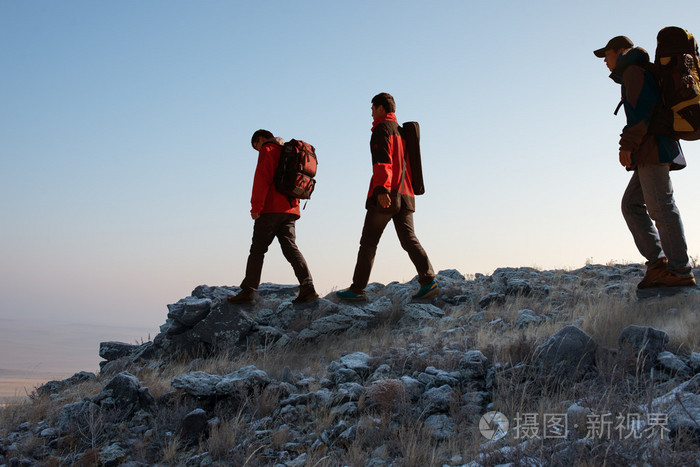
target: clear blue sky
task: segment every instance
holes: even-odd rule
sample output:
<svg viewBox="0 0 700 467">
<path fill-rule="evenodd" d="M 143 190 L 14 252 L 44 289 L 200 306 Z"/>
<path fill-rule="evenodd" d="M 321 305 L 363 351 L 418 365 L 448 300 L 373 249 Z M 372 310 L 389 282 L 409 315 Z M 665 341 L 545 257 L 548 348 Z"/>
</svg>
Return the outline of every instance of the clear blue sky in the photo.
<svg viewBox="0 0 700 467">
<path fill-rule="evenodd" d="M 319 159 L 318 187 L 297 225 L 298 242 L 322 293 L 349 285 L 358 245 L 371 169 L 369 150 L 371 96 L 384 90 L 395 95 L 399 121 L 420 121 L 427 194 L 417 199 L 416 230 L 436 269 L 456 268 L 464 273 L 489 273 L 499 266 L 580 267 L 587 261 L 641 261 L 619 211 L 619 200 L 630 176 L 617 163 L 617 140 L 625 118 L 611 115 L 620 96 L 602 61 L 591 52 L 621 33 L 653 52 L 656 32 L 665 25 L 679 25 L 700 36 L 700 4 L 697 0 L 676 2 L 446 1 L 331 2 L 327 1 L 96 1 L 0 0 L 0 318 L 137 326 L 154 334 L 165 319 L 166 305 L 186 296 L 196 285 L 238 285 L 242 279 L 252 231 L 249 200 L 256 155 L 249 144 L 252 131 L 264 127 L 287 139 L 303 139 L 315 145 Z M 691 255 L 700 255 L 700 142 L 684 144 L 690 167 L 674 176 L 677 201 L 683 216 Z M 384 282 L 409 280 L 416 273 L 390 227 L 382 240 L 371 280 Z M 262 281 L 294 283 L 293 272 L 274 243 L 266 259 Z"/>
</svg>

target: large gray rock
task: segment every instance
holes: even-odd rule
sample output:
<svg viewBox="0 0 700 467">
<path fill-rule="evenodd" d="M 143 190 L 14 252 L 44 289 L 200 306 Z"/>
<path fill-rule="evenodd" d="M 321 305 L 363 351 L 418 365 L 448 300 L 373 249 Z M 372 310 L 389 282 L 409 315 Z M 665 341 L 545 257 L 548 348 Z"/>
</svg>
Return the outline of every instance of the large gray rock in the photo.
<svg viewBox="0 0 700 467">
<path fill-rule="evenodd" d="M 518 318 L 516 319 L 515 326 L 516 328 L 521 329 L 530 326 L 535 326 L 541 323 L 544 319 L 541 317 L 536 315 L 534 311 L 527 309 L 517 310 Z"/>
<path fill-rule="evenodd" d="M 404 306 L 404 312 L 398 324 L 402 326 L 408 326 L 418 324 L 422 322 L 429 321 L 441 318 L 445 316 L 445 312 L 441 309 L 431 304 L 418 303 L 414 304 L 413 303 Z"/>
<path fill-rule="evenodd" d="M 176 303 L 167 305 L 169 311 L 167 316 L 185 326 L 192 327 L 208 315 L 211 310 L 212 300 L 208 298 L 187 297 L 180 300 Z"/>
<path fill-rule="evenodd" d="M 183 439 L 189 444 L 195 443 L 207 434 L 208 425 L 206 412 L 202 408 L 197 408 L 186 415 L 182 420 L 180 426 L 180 432 Z"/>
<path fill-rule="evenodd" d="M 366 305 L 362 306 L 362 309 L 373 316 L 377 321 L 385 320 L 389 319 L 392 315 L 393 305 L 392 301 L 386 296 L 383 296 L 379 298 Z"/>
<path fill-rule="evenodd" d="M 504 293 L 494 292 L 490 292 L 479 299 L 478 304 L 480 308 L 484 309 L 488 308 L 491 304 L 501 304 L 505 303 L 506 297 Z"/>
<path fill-rule="evenodd" d="M 213 301 L 226 301 L 226 298 L 230 295 L 234 295 L 240 291 L 240 287 L 213 287 L 205 285 L 198 286 L 192 291 L 191 296 L 197 298 L 207 298 Z"/>
<path fill-rule="evenodd" d="M 423 412 L 427 415 L 438 413 L 446 413 L 450 410 L 450 405 L 457 397 L 453 388 L 445 384 L 444 386 L 432 388 L 424 392 L 419 403 L 422 408 Z"/>
<path fill-rule="evenodd" d="M 656 362 L 659 354 L 664 350 L 666 345 L 669 341 L 669 337 L 667 333 L 647 326 L 628 325 L 621 333 L 618 339 L 618 346 L 624 352 L 631 352 L 635 360 L 642 363 L 643 368 L 649 370 Z"/>
<path fill-rule="evenodd" d="M 81 371 L 66 379 L 58 381 L 52 380 L 37 388 L 38 395 L 43 396 L 58 393 L 77 384 L 94 380 L 95 378 L 95 373 Z"/>
<path fill-rule="evenodd" d="M 93 398 L 92 401 L 100 405 L 101 407 L 117 411 L 121 417 L 126 418 L 133 414 L 139 410 L 149 410 L 155 405 L 155 401 L 146 388 L 141 386 L 140 381 L 133 375 L 126 371 L 118 374 L 105 386 L 104 390 Z"/>
<path fill-rule="evenodd" d="M 372 313 L 371 311 L 365 309 L 352 306 L 349 306 L 340 308 L 339 313 L 351 319 L 355 326 L 356 325 L 372 321 L 376 319 L 376 313 Z"/>
<path fill-rule="evenodd" d="M 347 354 L 341 357 L 339 360 L 342 365 L 350 369 L 363 376 L 368 376 L 371 370 L 369 362 L 372 358 L 367 354 L 363 352 L 356 352 L 351 354 Z"/>
<path fill-rule="evenodd" d="M 322 335 L 337 333 L 342 332 L 352 327 L 356 322 L 350 317 L 343 314 L 335 314 L 329 316 L 323 317 L 311 322 L 310 329 Z"/>
<path fill-rule="evenodd" d="M 505 294 L 511 296 L 529 296 L 532 292 L 532 287 L 529 282 L 519 279 L 512 279 L 507 281 L 506 289 Z"/>
<path fill-rule="evenodd" d="M 420 399 L 423 394 L 425 390 L 425 385 L 416 379 L 406 375 L 404 375 L 400 379 L 406 389 L 406 392 L 411 401 L 415 402 Z"/>
<path fill-rule="evenodd" d="M 64 434 L 83 428 L 90 425 L 91 421 L 97 421 L 101 416 L 100 407 L 87 399 L 63 406 L 58 415 L 57 423 L 57 427 L 60 432 Z"/>
<path fill-rule="evenodd" d="M 261 389 L 270 384 L 272 380 L 265 371 L 259 369 L 252 365 L 250 365 L 223 376 L 220 382 L 216 384 L 216 394 L 221 395 L 235 395 L 252 391 L 256 389 Z"/>
<path fill-rule="evenodd" d="M 138 346 L 126 343 L 114 341 L 109 341 L 107 342 L 101 342 L 99 348 L 99 356 L 108 361 L 116 360 L 120 358 L 129 356 Z"/>
<path fill-rule="evenodd" d="M 128 451 L 117 443 L 110 444 L 112 445 L 107 446 L 101 450 L 99 455 L 100 461 L 100 465 L 107 467 L 111 467 L 121 465 L 123 460 L 125 459 L 128 454 Z"/>
<path fill-rule="evenodd" d="M 437 273 L 437 277 L 438 281 L 447 279 L 458 282 L 466 282 L 465 276 L 455 269 L 449 269 L 445 270 L 442 270 Z"/>
<path fill-rule="evenodd" d="M 460 382 L 459 380 L 461 376 L 459 372 L 449 372 L 430 366 L 428 366 L 425 370 L 417 375 L 416 379 L 425 385 L 426 389 L 430 389 L 434 387 L 438 387 L 446 385 L 454 387 L 458 387 Z"/>
<path fill-rule="evenodd" d="M 348 402 L 357 402 L 364 395 L 366 391 L 365 387 L 358 383 L 352 382 L 338 384 L 338 391 L 334 395 L 331 400 L 331 405 L 339 405 Z"/>
<path fill-rule="evenodd" d="M 337 361 L 334 361 L 329 364 L 327 369 L 329 381 L 334 385 L 351 382 L 361 383 L 363 378 L 354 370 Z"/>
<path fill-rule="evenodd" d="M 456 425 L 447 414 L 432 414 L 424 422 L 425 427 L 429 430 L 433 439 L 439 441 L 443 441 L 452 438 L 455 434 Z"/>
<path fill-rule="evenodd" d="M 261 310 L 256 314 L 255 319 L 259 324 L 273 327 L 281 329 L 287 329 L 294 320 L 296 312 L 293 303 L 286 301 L 279 304 L 279 305 L 275 310 L 271 309 L 265 309 Z"/>
<path fill-rule="evenodd" d="M 216 395 L 216 387 L 223 377 L 220 375 L 215 375 L 200 371 L 195 371 L 189 373 L 183 374 L 176 377 L 171 381 L 171 385 L 176 389 L 181 389 L 191 396 L 200 397 L 210 397 Z"/>
<path fill-rule="evenodd" d="M 667 416 L 667 423 L 663 427 L 671 437 L 683 432 L 688 432 L 695 438 L 696 442 L 700 442 L 700 375 L 695 375 L 694 377 L 678 386 L 664 395 L 653 400 L 650 405 L 650 413 L 655 414 L 655 418 L 659 418 L 659 414 Z M 641 406 L 640 411 L 645 412 L 649 409 L 645 406 Z"/>
<path fill-rule="evenodd" d="M 180 375 L 173 379 L 171 384 L 174 388 L 183 390 L 188 394 L 200 398 L 237 395 L 258 389 L 262 389 L 272 382 L 271 378 L 262 370 L 257 369 L 254 365 L 250 365 L 225 375 L 216 375 L 200 371 L 196 371 Z"/>
<path fill-rule="evenodd" d="M 692 352 L 689 358 L 689 360 L 688 364 L 693 372 L 693 373 L 697 373 L 700 372 L 700 353 L 696 352 Z"/>
<path fill-rule="evenodd" d="M 690 377 L 692 373 L 691 369 L 685 363 L 681 358 L 672 353 L 667 351 L 662 351 L 657 357 L 657 362 L 661 369 L 668 373 L 673 377 L 686 378 Z"/>
<path fill-rule="evenodd" d="M 241 306 L 232 305 L 224 301 L 213 307 L 210 313 L 190 330 L 170 338 L 171 344 L 178 350 L 191 354 L 196 354 L 204 350 L 224 351 L 244 347 L 247 336 L 256 328 L 257 324 Z"/>
<path fill-rule="evenodd" d="M 543 344 L 537 347 L 535 354 L 535 361 L 542 372 L 552 376 L 557 379 L 573 378 L 581 376 L 595 367 L 595 355 L 597 346 L 593 339 L 580 329 L 572 325 L 568 325 L 552 336 Z"/>
</svg>

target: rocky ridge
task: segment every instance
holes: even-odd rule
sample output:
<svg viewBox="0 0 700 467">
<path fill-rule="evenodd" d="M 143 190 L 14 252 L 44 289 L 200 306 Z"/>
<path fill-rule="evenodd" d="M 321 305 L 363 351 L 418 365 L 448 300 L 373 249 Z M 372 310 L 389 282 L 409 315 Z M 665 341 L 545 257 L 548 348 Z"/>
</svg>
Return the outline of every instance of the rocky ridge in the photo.
<svg viewBox="0 0 700 467">
<path fill-rule="evenodd" d="M 104 359 L 99 376 L 85 372 L 38 387 L 31 403 L 4 417 L 0 433 L 0 465 L 31 465 L 38 463 L 121 465 L 181 464 L 188 465 L 375 465 L 492 465 L 510 462 L 544 465 L 590 459 L 624 462 L 637 461 L 641 451 L 649 463 L 658 457 L 678 463 L 694 458 L 700 437 L 700 354 L 678 346 L 667 332 L 640 322 L 618 322 L 619 332 L 610 338 L 594 321 L 600 306 L 633 314 L 648 309 L 673 316 L 697 312 L 699 300 L 696 293 L 636 302 L 633 291 L 644 270 L 640 265 L 589 266 L 573 271 L 541 271 L 530 268 L 504 268 L 468 279 L 454 269 L 438 273 L 442 293 L 428 302 L 411 302 L 418 281 L 369 285 L 367 302 L 341 303 L 332 294 L 307 305 L 292 305 L 297 287 L 263 284 L 253 306 L 231 306 L 225 299 L 239 288 L 199 286 L 188 296 L 168 306 L 167 319 L 152 342 L 137 345 L 115 342 L 102 342 L 98 353 Z M 624 411 L 637 416 L 632 424 L 618 425 L 620 438 L 596 436 L 601 415 L 619 416 Z M 545 409 L 566 419 L 565 429 L 548 433 Z M 505 413 L 510 427 L 488 420 L 481 417 L 493 412 Z M 39 420 L 22 419 L 22 413 L 37 411 L 43 406 Z M 656 430 L 657 437 L 645 439 L 635 435 Z"/>
</svg>

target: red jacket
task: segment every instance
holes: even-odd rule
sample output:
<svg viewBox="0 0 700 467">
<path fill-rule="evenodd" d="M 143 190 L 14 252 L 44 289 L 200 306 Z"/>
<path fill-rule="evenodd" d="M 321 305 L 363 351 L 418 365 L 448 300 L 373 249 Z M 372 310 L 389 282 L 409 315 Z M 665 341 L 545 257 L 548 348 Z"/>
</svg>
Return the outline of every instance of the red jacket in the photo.
<svg viewBox="0 0 700 467">
<path fill-rule="evenodd" d="M 405 141 L 401 134 L 401 130 L 394 113 L 387 113 L 384 117 L 373 122 L 372 133 L 370 144 L 373 168 L 373 173 L 367 198 L 366 207 L 368 208 L 377 206 L 376 196 L 381 193 L 400 192 L 402 196 L 402 203 L 407 209 L 413 211 L 415 207 L 415 197 L 411 181 L 411 166 L 407 165 L 401 188 L 401 175 L 404 163 L 408 164 L 405 155 Z"/>
<path fill-rule="evenodd" d="M 295 198 L 289 198 L 281 194 L 276 190 L 273 179 L 275 170 L 277 166 L 281 153 L 282 146 L 273 142 L 267 142 L 261 146 L 254 178 L 251 200 L 251 213 L 290 213 L 300 217 L 299 200 Z"/>
</svg>

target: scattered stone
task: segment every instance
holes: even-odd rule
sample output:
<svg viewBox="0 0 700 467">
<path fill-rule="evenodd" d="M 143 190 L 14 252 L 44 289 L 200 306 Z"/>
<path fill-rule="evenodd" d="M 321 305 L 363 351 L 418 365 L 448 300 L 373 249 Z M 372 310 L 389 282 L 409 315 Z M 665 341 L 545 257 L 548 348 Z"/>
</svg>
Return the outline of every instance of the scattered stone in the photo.
<svg viewBox="0 0 700 467">
<path fill-rule="evenodd" d="M 480 308 L 485 309 L 494 303 L 499 305 L 505 303 L 506 297 L 504 293 L 491 292 L 482 297 L 479 301 L 478 304 Z"/>
<path fill-rule="evenodd" d="M 446 385 L 434 388 L 425 391 L 420 402 L 422 408 L 425 414 L 429 415 L 436 413 L 447 413 L 455 397 L 455 393 L 452 387 Z"/>
<path fill-rule="evenodd" d="M 674 437 L 682 433 L 691 435 L 696 444 L 700 444 L 700 393 L 700 375 L 696 375 L 691 379 L 680 385 L 668 393 L 653 400 L 651 404 L 649 413 L 654 414 L 654 419 L 661 419 L 668 422 L 659 427 L 656 427 L 657 431 L 662 430 L 669 436 Z M 641 412 L 647 412 L 646 407 L 641 407 Z"/>
<path fill-rule="evenodd" d="M 692 352 L 689 359 L 689 365 L 693 373 L 697 373 L 700 372 L 700 353 L 696 352 Z"/>
<path fill-rule="evenodd" d="M 581 376 L 595 367 L 595 360 L 596 344 L 591 337 L 577 327 L 570 325 L 565 327 L 551 337 L 543 344 L 537 347 L 535 354 L 535 360 L 540 369 L 547 375 L 559 379 L 567 379 Z"/>
<path fill-rule="evenodd" d="M 689 366 L 684 363 L 681 359 L 672 353 L 667 351 L 663 351 L 658 354 L 657 359 L 659 366 L 673 377 L 686 378 L 691 376 L 692 372 Z"/>
<path fill-rule="evenodd" d="M 669 337 L 667 333 L 647 326 L 628 325 L 621 333 L 618 339 L 618 347 L 624 352 L 631 352 L 634 359 L 639 362 L 643 362 L 643 368 L 650 369 L 656 362 L 659 354 L 665 349 L 665 345 L 669 342 Z"/>
<path fill-rule="evenodd" d="M 190 444 L 198 442 L 202 437 L 206 436 L 208 428 L 208 422 L 206 413 L 202 408 L 197 408 L 186 415 L 182 421 L 180 430 L 183 438 Z"/>
<path fill-rule="evenodd" d="M 430 416 L 425 420 L 424 424 L 431 432 L 432 438 L 437 441 L 443 441 L 452 438 L 455 434 L 455 424 L 447 414 L 435 414 Z"/>
<path fill-rule="evenodd" d="M 517 310 L 518 318 L 516 319 L 515 326 L 516 328 L 521 329 L 530 326 L 535 326 L 541 323 L 544 319 L 536 315 L 534 311 L 527 309 Z"/>
<path fill-rule="evenodd" d="M 100 459 L 101 465 L 110 467 L 120 465 L 122 460 L 125 459 L 129 452 L 127 451 L 117 443 L 115 443 L 106 447 L 100 451 Z"/>
</svg>

